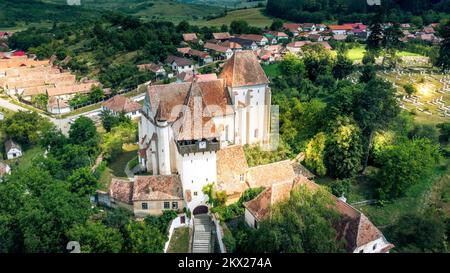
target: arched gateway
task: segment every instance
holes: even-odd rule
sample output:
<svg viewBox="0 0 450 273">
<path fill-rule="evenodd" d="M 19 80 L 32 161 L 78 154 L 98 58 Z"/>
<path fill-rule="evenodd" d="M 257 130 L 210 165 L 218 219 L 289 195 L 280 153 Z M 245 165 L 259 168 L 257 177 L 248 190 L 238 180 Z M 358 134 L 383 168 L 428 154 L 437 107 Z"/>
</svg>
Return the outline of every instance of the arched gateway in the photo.
<svg viewBox="0 0 450 273">
<path fill-rule="evenodd" d="M 195 208 L 194 207 L 193 214 L 193 215 L 204 214 L 208 213 L 208 207 L 204 205 L 200 205 Z"/>
</svg>

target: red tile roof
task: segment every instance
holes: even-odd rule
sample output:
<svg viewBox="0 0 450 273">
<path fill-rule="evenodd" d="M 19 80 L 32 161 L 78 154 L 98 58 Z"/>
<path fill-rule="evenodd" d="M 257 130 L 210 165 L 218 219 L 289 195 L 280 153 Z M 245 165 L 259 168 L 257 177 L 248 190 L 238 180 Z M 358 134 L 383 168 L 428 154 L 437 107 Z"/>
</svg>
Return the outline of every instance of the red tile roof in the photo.
<svg viewBox="0 0 450 273">
<path fill-rule="evenodd" d="M 145 201 L 168 200 L 179 200 L 183 199 L 182 187 L 179 175 L 152 175 L 150 176 L 135 176 L 135 180 L 134 185 L 132 199 L 134 201 Z"/>
<path fill-rule="evenodd" d="M 267 84 L 269 83 L 269 81 L 257 59 L 256 55 L 251 51 L 242 51 L 238 52 L 235 52 L 233 56 L 227 61 L 223 68 L 220 78 L 225 79 L 227 86 L 234 87 L 254 85 Z"/>
<path fill-rule="evenodd" d="M 121 95 L 117 95 L 102 103 L 102 106 L 111 110 L 115 112 L 122 113 L 128 113 L 137 111 L 141 109 L 143 107 L 138 103 L 134 101 L 133 101 L 128 98 Z"/>
</svg>

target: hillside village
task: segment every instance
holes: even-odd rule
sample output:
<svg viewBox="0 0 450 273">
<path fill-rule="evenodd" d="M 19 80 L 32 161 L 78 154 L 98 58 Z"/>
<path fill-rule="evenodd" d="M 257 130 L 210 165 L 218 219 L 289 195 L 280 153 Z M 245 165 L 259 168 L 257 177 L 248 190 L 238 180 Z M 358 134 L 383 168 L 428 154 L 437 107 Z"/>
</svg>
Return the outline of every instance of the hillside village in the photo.
<svg viewBox="0 0 450 273">
<path fill-rule="evenodd" d="M 449 64 L 441 63 L 423 47 L 437 49 L 440 55 L 448 44 L 449 34 L 444 32 L 450 26 L 437 23 L 420 26 L 410 23 L 380 22 L 369 25 L 359 22 L 340 24 L 298 23 L 276 20 L 257 35 L 252 31 L 236 33 L 229 28 L 171 33 L 170 45 L 152 44 L 141 50 L 155 55 L 148 59 L 133 51 L 139 61 L 122 67 L 111 77 L 90 62 L 82 63 L 76 54 L 62 54 L 58 51 L 43 57 L 37 45 L 26 50 L 10 47 L 13 37 L 22 33 L 0 32 L 0 135 L 4 148 L 0 165 L 0 197 L 5 197 L 5 206 L 0 205 L 0 216 L 5 216 L 5 246 L 0 251 L 46 252 L 41 245 L 26 241 L 28 230 L 13 226 L 22 212 L 31 218 L 34 213 L 18 206 L 6 206 L 16 198 L 27 203 L 19 193 L 9 196 L 4 194 L 22 183 L 26 193 L 45 205 L 49 202 L 32 181 L 40 181 L 53 194 L 74 202 L 73 206 L 58 199 L 61 209 L 74 209 L 73 225 L 63 227 L 55 234 L 45 234 L 52 243 L 47 251 L 64 251 L 66 240 L 86 242 L 86 252 L 169 252 L 210 253 L 299 252 L 384 253 L 420 250 L 398 242 L 403 231 L 400 222 L 409 220 L 406 206 L 411 205 L 411 211 L 439 211 L 438 216 L 424 219 L 435 224 L 436 229 L 448 223 L 447 184 L 450 83 Z M 93 229 L 108 235 L 109 250 L 98 247 L 90 236 Z M 319 225 L 324 241 L 318 242 L 305 235 L 316 231 L 305 228 L 304 224 Z M 298 234 L 287 227 L 307 230 L 297 239 L 305 242 L 293 247 L 290 242 Z M 282 244 L 260 244 L 262 238 L 275 241 L 274 232 L 282 234 Z M 446 236 L 442 237 L 433 252 L 446 251 Z M 14 247 L 14 231 L 24 240 L 19 249 Z M 50 217 L 60 212 L 50 206 L 44 208 Z M 181 22 L 175 29 L 200 29 Z M 93 23 L 93 33 L 109 33 Z M 119 17 L 125 24 L 133 25 L 134 21 Z M 36 224 L 36 233 L 45 233 Z M 122 32 L 120 23 L 112 26 Z M 391 34 L 394 41 L 384 41 Z M 422 203 L 420 198 L 434 198 Z M 94 45 L 107 42 L 89 41 Z M 449 232 L 443 228 L 435 232 Z"/>
</svg>

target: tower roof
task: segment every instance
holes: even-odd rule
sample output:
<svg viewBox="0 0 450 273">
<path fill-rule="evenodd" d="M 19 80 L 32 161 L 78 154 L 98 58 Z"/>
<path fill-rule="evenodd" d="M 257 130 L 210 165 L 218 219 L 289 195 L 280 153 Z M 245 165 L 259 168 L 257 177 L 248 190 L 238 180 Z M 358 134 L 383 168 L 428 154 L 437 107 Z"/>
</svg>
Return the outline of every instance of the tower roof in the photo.
<svg viewBox="0 0 450 273">
<path fill-rule="evenodd" d="M 226 85 L 232 87 L 246 86 L 253 85 L 268 84 L 269 81 L 257 59 L 256 55 L 251 51 L 242 51 L 238 52 L 235 52 L 233 56 L 226 63 L 220 76 L 222 78 L 226 81 Z"/>
</svg>

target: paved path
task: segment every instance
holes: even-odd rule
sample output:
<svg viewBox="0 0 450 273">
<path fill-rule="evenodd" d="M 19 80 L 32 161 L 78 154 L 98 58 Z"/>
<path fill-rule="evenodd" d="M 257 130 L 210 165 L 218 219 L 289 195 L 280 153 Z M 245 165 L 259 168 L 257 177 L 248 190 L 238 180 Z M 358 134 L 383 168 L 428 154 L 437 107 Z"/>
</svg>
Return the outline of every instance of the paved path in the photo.
<svg viewBox="0 0 450 273">
<path fill-rule="evenodd" d="M 211 244 L 211 221 L 210 216 L 206 214 L 194 215 L 194 229 L 192 253 L 212 253 Z"/>
</svg>

